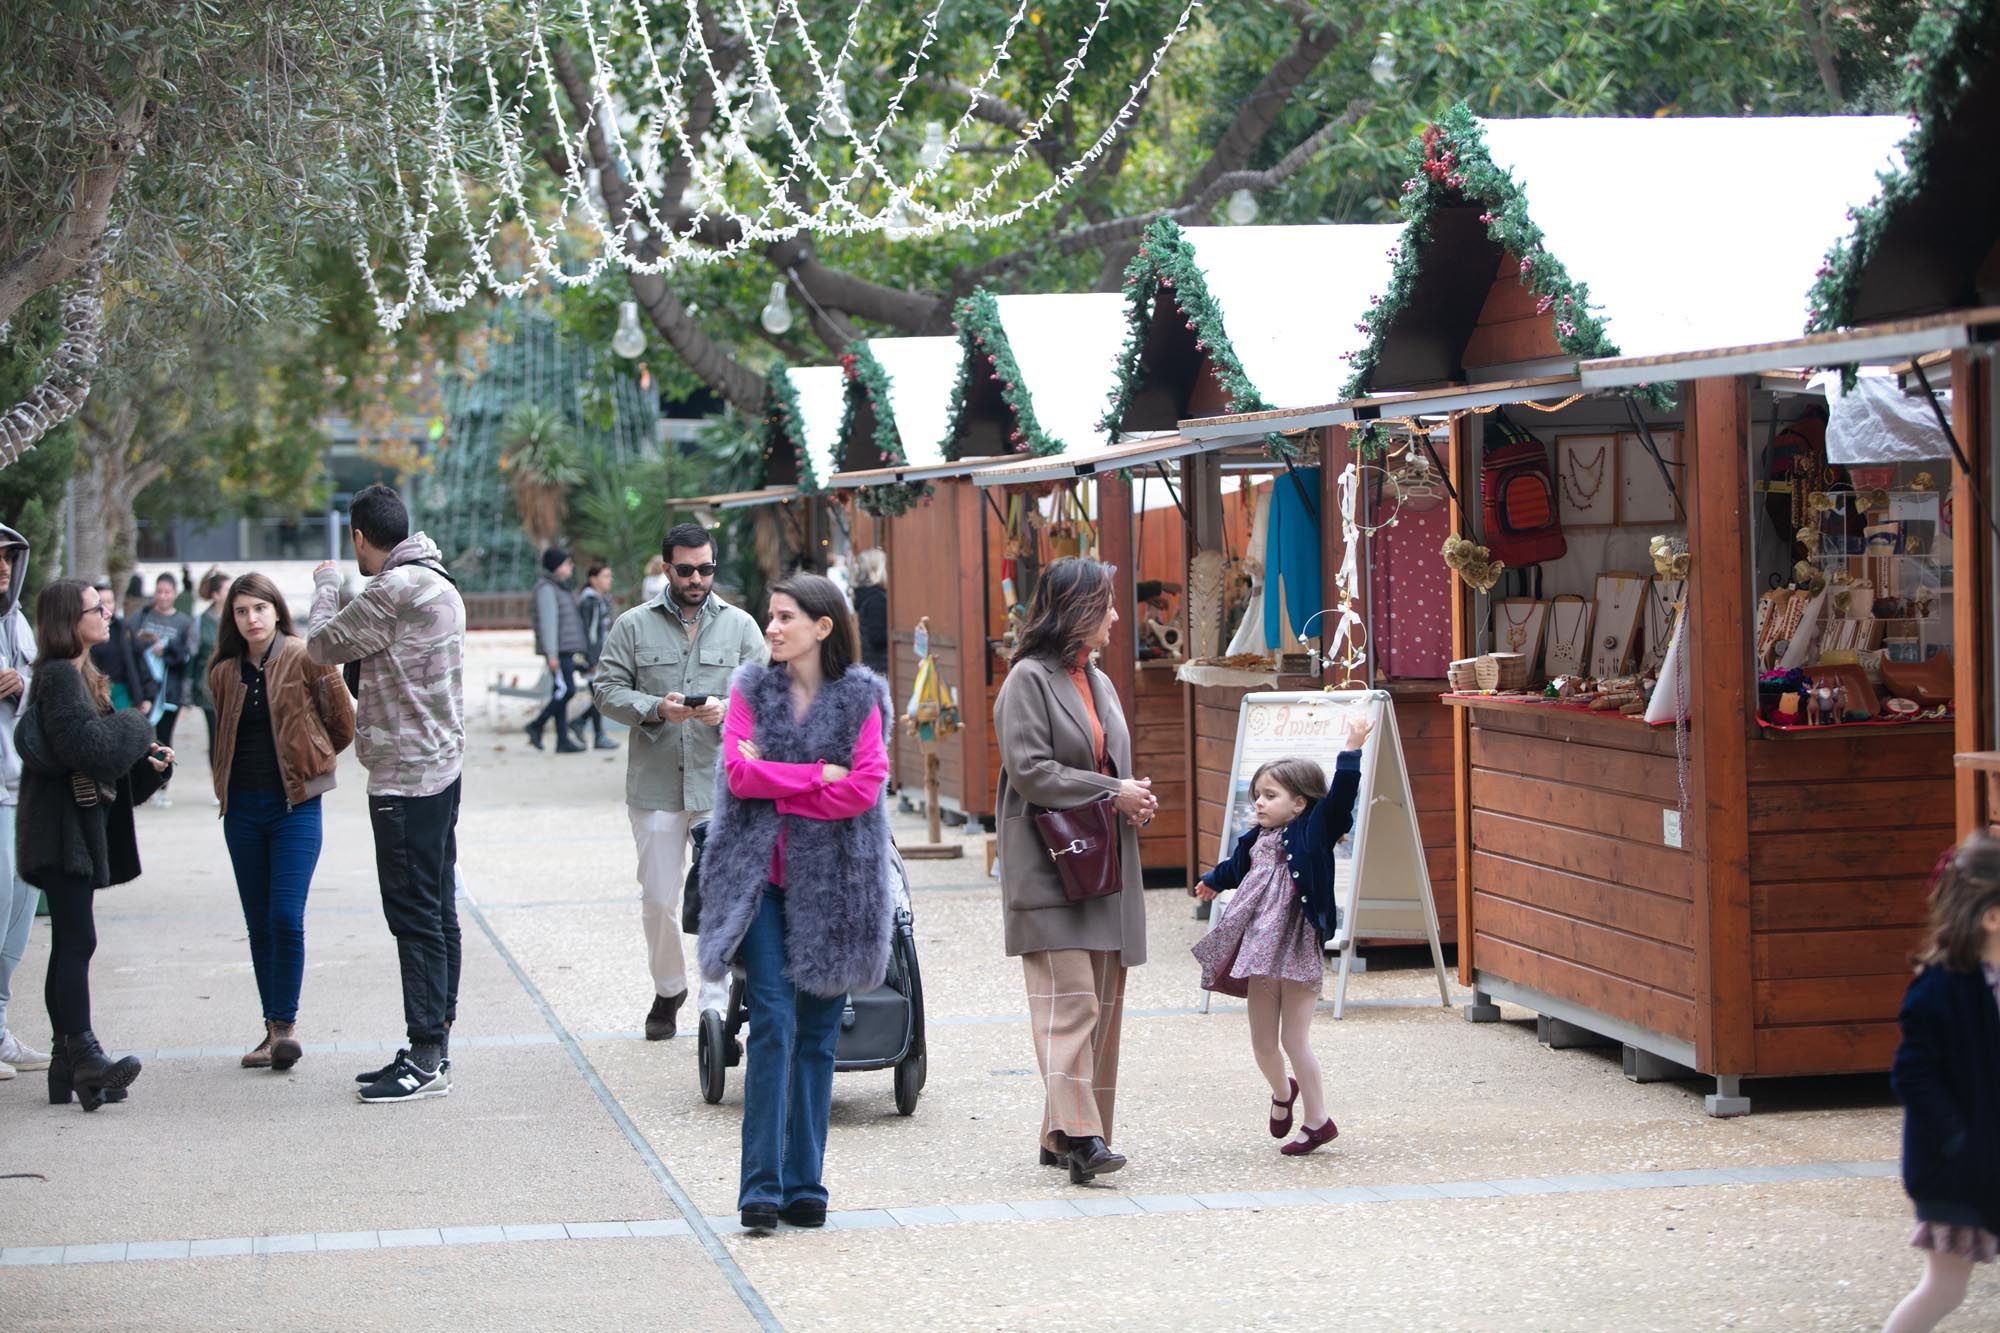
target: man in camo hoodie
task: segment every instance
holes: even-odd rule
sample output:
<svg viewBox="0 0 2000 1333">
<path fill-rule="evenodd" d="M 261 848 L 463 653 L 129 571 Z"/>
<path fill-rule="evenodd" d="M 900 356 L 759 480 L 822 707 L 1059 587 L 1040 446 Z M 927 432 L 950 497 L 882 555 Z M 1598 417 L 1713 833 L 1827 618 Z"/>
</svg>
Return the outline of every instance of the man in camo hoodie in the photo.
<svg viewBox="0 0 2000 1333">
<path fill-rule="evenodd" d="M 410 533 L 408 512 L 395 490 L 375 484 L 355 494 L 349 510 L 356 561 L 369 581 L 346 608 L 339 607 L 339 569 L 330 561 L 317 566 L 307 652 L 316 663 L 359 663 L 356 752 L 369 774 L 368 798 L 384 912 L 398 946 L 409 1047 L 387 1066 L 359 1076 L 358 1098 L 369 1105 L 443 1096 L 449 1091 L 448 1031 L 455 1017 L 461 962 L 461 939 L 455 904 L 455 839 L 463 748 L 462 662 L 466 614 L 462 600 L 428 536 Z"/>
</svg>

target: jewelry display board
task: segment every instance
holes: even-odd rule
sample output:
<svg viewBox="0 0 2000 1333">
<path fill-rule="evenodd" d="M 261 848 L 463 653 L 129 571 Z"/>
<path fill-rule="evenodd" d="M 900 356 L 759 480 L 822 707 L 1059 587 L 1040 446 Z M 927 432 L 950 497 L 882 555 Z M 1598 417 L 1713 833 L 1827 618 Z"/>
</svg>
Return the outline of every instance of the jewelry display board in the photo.
<svg viewBox="0 0 2000 1333">
<path fill-rule="evenodd" d="M 1493 608 L 1493 651 L 1518 654 L 1526 659 L 1529 679 L 1535 678 L 1541 654 L 1546 622 L 1546 604 L 1535 599 L 1508 598 L 1495 601 Z"/>
<path fill-rule="evenodd" d="M 1650 578 L 1645 613 L 1645 648 L 1642 663 L 1642 673 L 1657 675 L 1665 659 L 1669 640 L 1675 619 L 1675 612 L 1684 595 L 1685 580 L 1657 576 Z"/>
<path fill-rule="evenodd" d="M 1619 436 L 1605 434 L 1558 436 L 1555 441 L 1555 465 L 1562 521 L 1566 528 L 1613 525 L 1618 521 L 1619 471 Z"/>
<path fill-rule="evenodd" d="M 1585 675 L 1590 655 L 1590 636 L 1594 615 L 1594 602 L 1578 596 L 1563 595 L 1555 598 L 1548 607 L 1545 666 L 1548 677 Z"/>
<path fill-rule="evenodd" d="M 1596 625 L 1593 630 L 1590 675 L 1600 678 L 1622 675 L 1626 672 L 1635 652 L 1635 642 L 1649 579 L 1635 572 L 1613 571 L 1600 574 L 1596 582 Z"/>
<path fill-rule="evenodd" d="M 1670 523 L 1680 521 L 1674 499 L 1645 443 L 1645 438 L 1635 433 L 1623 433 L 1618 436 L 1618 491 L 1617 522 L 1621 524 Z M 1681 460 L 1681 435 L 1676 430 L 1653 430 L 1649 434 L 1677 487 L 1682 470 L 1674 466 Z"/>
</svg>

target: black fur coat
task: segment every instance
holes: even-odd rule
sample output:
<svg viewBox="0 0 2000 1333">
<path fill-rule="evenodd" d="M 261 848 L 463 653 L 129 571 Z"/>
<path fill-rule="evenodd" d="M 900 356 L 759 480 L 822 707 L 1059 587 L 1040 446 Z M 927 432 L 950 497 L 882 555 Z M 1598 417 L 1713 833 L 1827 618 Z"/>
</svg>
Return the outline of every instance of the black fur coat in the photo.
<svg viewBox="0 0 2000 1333">
<path fill-rule="evenodd" d="M 726 763 L 718 759 L 714 808 L 705 841 L 701 878 L 702 906 L 698 952 L 703 975 L 718 979 L 732 966 L 741 942 L 762 903 L 781 823 L 785 830 L 787 956 L 790 979 L 797 989 L 829 998 L 881 986 L 888 964 L 893 913 L 889 821 L 880 801 L 855 818 L 833 821 L 779 816 L 772 800 L 738 798 L 729 791 Z M 732 679 L 731 690 L 748 703 L 755 721 L 754 742 L 766 760 L 850 765 L 862 726 L 884 727 L 888 708 L 886 685 L 871 671 L 857 664 L 821 688 L 803 720 L 795 719 L 787 672 L 753 663 L 741 667 Z"/>
<path fill-rule="evenodd" d="M 65 660 L 38 665 L 15 736 L 23 761 L 17 818 L 17 867 L 22 879 L 40 888 L 106 887 L 135 879 L 141 872 L 132 810 L 156 792 L 164 779 L 145 759 L 155 736 L 144 713 L 137 709 L 99 713 L 76 667 Z M 71 781 L 74 773 L 84 774 L 114 795 L 89 807 L 78 806 Z"/>
</svg>

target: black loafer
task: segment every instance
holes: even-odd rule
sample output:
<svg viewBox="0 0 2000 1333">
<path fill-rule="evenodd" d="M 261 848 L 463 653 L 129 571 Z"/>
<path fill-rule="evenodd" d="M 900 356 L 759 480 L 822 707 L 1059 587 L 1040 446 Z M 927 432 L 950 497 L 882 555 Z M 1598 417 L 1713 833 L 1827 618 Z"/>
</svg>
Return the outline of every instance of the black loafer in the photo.
<svg viewBox="0 0 2000 1333">
<path fill-rule="evenodd" d="M 778 1215 L 780 1219 L 791 1226 L 805 1228 L 817 1228 L 825 1226 L 827 1209 L 824 1203 L 814 1200 L 801 1199 L 779 1208 Z"/>
<path fill-rule="evenodd" d="M 768 1233 L 776 1230 L 779 1219 L 779 1211 L 775 1206 L 767 1204 L 754 1204 L 743 1206 L 740 1216 L 740 1223 L 746 1231 Z"/>
<path fill-rule="evenodd" d="M 1068 1147 L 1067 1160 L 1070 1179 L 1073 1184 L 1084 1184 L 1096 1175 L 1113 1173 L 1125 1166 L 1127 1159 L 1109 1149 L 1100 1136 L 1076 1137 L 1067 1138 Z"/>
</svg>

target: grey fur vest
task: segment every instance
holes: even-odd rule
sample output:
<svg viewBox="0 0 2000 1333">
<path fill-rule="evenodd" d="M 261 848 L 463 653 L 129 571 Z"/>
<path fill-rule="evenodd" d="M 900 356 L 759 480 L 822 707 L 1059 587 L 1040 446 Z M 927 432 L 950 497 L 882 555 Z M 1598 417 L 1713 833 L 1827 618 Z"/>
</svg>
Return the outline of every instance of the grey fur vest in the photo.
<svg viewBox="0 0 2000 1333">
<path fill-rule="evenodd" d="M 887 970 L 893 914 L 887 813 L 880 802 L 853 819 L 828 821 L 778 815 L 773 800 L 737 798 L 729 791 L 726 764 L 717 762 L 715 801 L 703 853 L 701 931 L 697 947 L 703 975 L 715 980 L 726 973 L 762 903 L 781 824 L 785 831 L 787 957 L 793 986 L 828 998 L 879 987 Z M 794 717 L 788 672 L 751 662 L 738 669 L 731 681 L 732 692 L 749 703 L 755 723 L 754 741 L 764 759 L 778 762 L 851 764 L 862 726 L 884 726 L 889 699 L 882 679 L 859 664 L 822 686 L 803 720 Z"/>
</svg>

